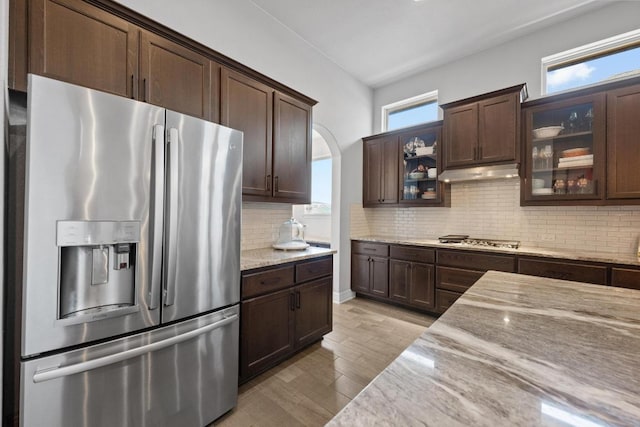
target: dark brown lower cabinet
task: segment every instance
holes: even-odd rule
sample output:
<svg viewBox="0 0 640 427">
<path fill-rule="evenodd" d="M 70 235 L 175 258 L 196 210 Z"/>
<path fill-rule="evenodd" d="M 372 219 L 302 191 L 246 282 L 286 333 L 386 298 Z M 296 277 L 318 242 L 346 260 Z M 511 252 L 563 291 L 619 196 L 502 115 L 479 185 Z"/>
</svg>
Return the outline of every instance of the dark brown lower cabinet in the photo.
<svg viewBox="0 0 640 427">
<path fill-rule="evenodd" d="M 461 293 L 446 291 L 447 290 L 436 289 L 436 307 L 435 311 L 439 313 L 443 313 L 462 295 Z"/>
<path fill-rule="evenodd" d="M 388 285 L 388 275 L 389 263 L 387 258 L 360 254 L 352 254 L 352 290 L 356 292 L 381 297 L 387 297 L 389 292 Z"/>
<path fill-rule="evenodd" d="M 241 361 L 240 378 L 246 378 L 265 369 L 292 352 L 294 347 L 293 332 L 294 318 L 291 314 L 291 290 L 281 291 L 248 300 L 241 303 Z"/>
<path fill-rule="evenodd" d="M 432 248 L 419 246 L 352 241 L 352 290 L 360 295 L 369 296 L 381 301 L 391 302 L 433 313 L 443 313 L 488 270 L 493 270 L 588 283 L 635 289 L 640 289 L 640 268 L 603 262 L 593 262 L 479 251 L 471 250 Z"/>
<path fill-rule="evenodd" d="M 640 270 L 636 270 L 625 268 L 613 267 L 611 270 L 611 285 L 613 286 L 622 287 L 640 290 Z"/>
<path fill-rule="evenodd" d="M 295 306 L 295 331 L 294 335 L 295 347 L 299 348 L 316 341 L 325 334 L 332 330 L 332 278 L 323 278 L 294 288 Z"/>
<path fill-rule="evenodd" d="M 433 265 L 391 259 L 389 262 L 389 298 L 396 301 L 427 310 L 433 309 L 435 305 L 434 269 Z"/>
<path fill-rule="evenodd" d="M 296 278 L 299 284 L 292 283 L 288 288 L 241 300 L 240 359 L 240 383 L 244 382 L 291 356 L 295 352 L 316 341 L 332 330 L 332 257 L 327 257 L 319 261 L 315 260 L 306 261 L 295 264 Z M 292 266 L 278 267 L 251 272 L 243 273 L 243 290 L 242 295 L 249 295 L 244 289 L 249 283 L 260 282 L 268 283 L 286 274 Z M 313 280 L 305 280 L 313 272 Z"/>
<path fill-rule="evenodd" d="M 521 257 L 518 262 L 518 273 L 543 277 L 604 285 L 607 285 L 607 265 L 602 265 L 586 264 L 564 260 L 546 260 Z"/>
<path fill-rule="evenodd" d="M 469 288 L 488 270 L 493 270 L 509 272 L 516 272 L 516 257 L 511 255 L 494 254 L 457 250 L 437 250 L 436 282 L 436 303 L 435 312 L 443 313 Z"/>
<path fill-rule="evenodd" d="M 409 246 L 359 242 L 353 241 L 352 246 L 352 280 L 351 287 L 356 293 L 371 296 L 383 301 L 390 301 L 411 307 L 431 311 L 435 306 L 435 272 L 433 264 L 435 257 L 435 249 Z"/>
</svg>

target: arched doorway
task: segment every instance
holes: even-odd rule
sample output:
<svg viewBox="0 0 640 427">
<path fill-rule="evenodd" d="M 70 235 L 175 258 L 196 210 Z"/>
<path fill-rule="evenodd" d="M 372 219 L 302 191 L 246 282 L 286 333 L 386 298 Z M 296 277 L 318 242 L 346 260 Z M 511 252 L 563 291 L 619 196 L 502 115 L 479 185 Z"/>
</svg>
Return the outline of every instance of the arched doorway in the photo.
<svg viewBox="0 0 640 427">
<path fill-rule="evenodd" d="M 306 226 L 305 233 L 305 238 L 312 242 L 316 241 L 326 243 L 333 249 L 340 251 L 340 186 L 341 154 L 336 139 L 327 128 L 320 124 L 314 122 L 312 136 L 312 186 L 311 205 L 293 205 L 292 212 L 293 216 Z M 338 285 L 340 266 L 339 257 L 334 257 L 334 301 L 339 301 Z"/>
<path fill-rule="evenodd" d="M 332 227 L 331 221 L 332 205 L 332 156 L 328 144 L 319 132 L 313 129 L 312 140 L 312 168 L 311 203 L 303 205 L 293 205 L 292 213 L 305 227 L 305 238 L 308 242 L 319 246 L 330 247 L 332 239 L 331 233 Z"/>
</svg>

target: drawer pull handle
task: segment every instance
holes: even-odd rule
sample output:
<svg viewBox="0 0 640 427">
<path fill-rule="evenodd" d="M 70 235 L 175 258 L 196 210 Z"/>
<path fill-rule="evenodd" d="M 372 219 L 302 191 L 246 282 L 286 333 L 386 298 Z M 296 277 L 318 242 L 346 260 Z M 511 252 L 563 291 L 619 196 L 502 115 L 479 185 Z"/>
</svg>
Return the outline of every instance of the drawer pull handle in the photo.
<svg viewBox="0 0 640 427">
<path fill-rule="evenodd" d="M 279 283 L 281 280 L 281 278 L 277 277 L 274 278 L 266 279 L 261 280 L 260 283 L 262 285 L 271 285 Z"/>
<path fill-rule="evenodd" d="M 564 280 L 571 277 L 571 274 L 566 272 L 551 270 L 546 271 L 555 278 Z"/>
</svg>

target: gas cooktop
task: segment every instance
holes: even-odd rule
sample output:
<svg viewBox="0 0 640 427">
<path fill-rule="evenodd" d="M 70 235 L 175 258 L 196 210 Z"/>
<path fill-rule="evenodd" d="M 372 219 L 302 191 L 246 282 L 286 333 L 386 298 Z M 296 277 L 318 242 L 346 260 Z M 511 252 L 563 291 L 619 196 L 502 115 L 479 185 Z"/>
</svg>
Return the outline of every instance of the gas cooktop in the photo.
<svg viewBox="0 0 640 427">
<path fill-rule="evenodd" d="M 475 246 L 493 247 L 502 248 L 506 248 L 517 249 L 521 243 L 519 241 L 507 240 L 491 239 L 475 238 L 471 238 L 467 235 L 446 235 L 438 238 L 441 243 L 460 243 Z"/>
</svg>

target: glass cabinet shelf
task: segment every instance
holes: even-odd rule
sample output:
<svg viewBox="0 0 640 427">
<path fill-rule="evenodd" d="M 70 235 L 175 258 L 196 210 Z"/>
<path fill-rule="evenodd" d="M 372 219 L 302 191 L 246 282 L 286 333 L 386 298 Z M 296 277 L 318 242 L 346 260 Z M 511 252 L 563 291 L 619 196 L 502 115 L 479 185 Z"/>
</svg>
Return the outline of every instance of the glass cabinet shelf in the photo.
<svg viewBox="0 0 640 427">
<path fill-rule="evenodd" d="M 599 199 L 597 182 L 601 175 L 600 170 L 604 155 L 603 147 L 604 139 L 604 100 L 596 95 L 574 99 L 547 103 L 525 110 L 525 187 L 523 192 L 525 200 L 558 200 Z"/>
<path fill-rule="evenodd" d="M 440 162 L 439 155 L 439 146 L 441 131 L 441 126 L 427 126 L 400 135 L 399 140 L 401 152 L 399 200 L 401 204 L 416 205 L 438 205 L 442 203 L 443 186 L 438 180 L 439 166 Z"/>
</svg>

